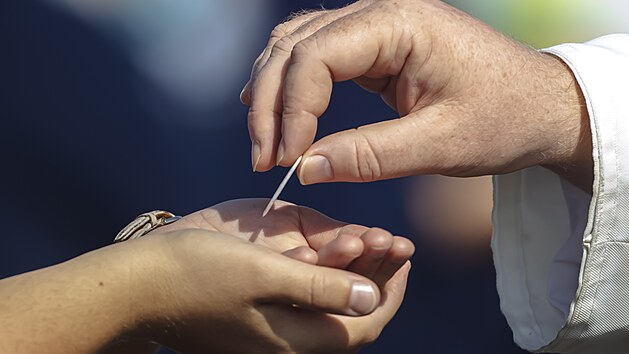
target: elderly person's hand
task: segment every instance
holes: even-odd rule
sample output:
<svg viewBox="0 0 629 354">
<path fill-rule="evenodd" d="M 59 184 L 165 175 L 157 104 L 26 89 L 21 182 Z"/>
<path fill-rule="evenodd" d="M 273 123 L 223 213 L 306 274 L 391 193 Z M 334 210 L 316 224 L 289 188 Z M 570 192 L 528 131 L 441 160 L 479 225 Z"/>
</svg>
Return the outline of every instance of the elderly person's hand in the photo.
<svg viewBox="0 0 629 354">
<path fill-rule="evenodd" d="M 371 181 L 415 174 L 442 174 L 460 176 L 505 173 L 534 165 L 543 165 L 565 174 L 584 189 L 590 188 L 592 175 L 591 141 L 587 113 L 582 102 L 581 94 L 569 69 L 558 58 L 537 52 L 506 37 L 470 16 L 440 1 L 418 0 L 362 0 L 341 9 L 304 14 L 276 27 L 267 46 L 256 62 L 240 99 L 249 106 L 249 129 L 252 142 L 252 162 L 255 170 L 265 171 L 277 164 L 287 166 L 304 154 L 298 175 L 303 184 L 337 181 Z M 367 90 L 379 93 L 388 104 L 400 113 L 400 118 L 333 134 L 313 143 L 317 127 L 317 119 L 327 109 L 334 81 L 353 80 Z"/>
</svg>

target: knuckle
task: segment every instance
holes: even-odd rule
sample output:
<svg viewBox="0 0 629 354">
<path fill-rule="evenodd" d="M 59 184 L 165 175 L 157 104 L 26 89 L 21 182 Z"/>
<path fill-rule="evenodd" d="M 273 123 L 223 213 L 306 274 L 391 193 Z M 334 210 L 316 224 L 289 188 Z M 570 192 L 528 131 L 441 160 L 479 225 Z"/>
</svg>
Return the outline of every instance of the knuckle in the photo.
<svg viewBox="0 0 629 354">
<path fill-rule="evenodd" d="M 356 160 L 355 165 L 356 171 L 355 175 L 363 182 L 370 182 L 378 180 L 382 177 L 382 167 L 376 151 L 371 141 L 365 135 L 357 134 L 357 138 L 354 140 L 355 148 L 355 154 Z"/>
<path fill-rule="evenodd" d="M 295 43 L 294 43 L 291 55 L 291 60 L 293 64 L 297 63 L 308 63 L 306 66 L 310 67 L 310 62 L 314 61 L 317 62 L 323 52 L 321 43 L 322 39 L 316 36 L 312 36 L 302 39 Z"/>
<path fill-rule="evenodd" d="M 316 305 L 322 305 L 321 302 L 323 300 L 326 287 L 326 277 L 319 273 L 314 273 L 310 279 L 309 300 L 309 305 L 313 306 Z"/>
<path fill-rule="evenodd" d="M 281 56 L 285 56 L 290 55 L 293 50 L 295 44 L 292 36 L 285 36 L 277 41 L 274 45 L 271 51 L 271 57 Z"/>
<path fill-rule="evenodd" d="M 287 23 L 280 23 L 273 29 L 270 35 L 271 41 L 280 39 L 289 34 L 289 29 Z"/>
<path fill-rule="evenodd" d="M 311 50 L 313 42 L 312 38 L 307 38 L 295 44 L 294 43 L 293 51 L 293 55 L 296 57 L 301 57 L 308 54 Z"/>
</svg>

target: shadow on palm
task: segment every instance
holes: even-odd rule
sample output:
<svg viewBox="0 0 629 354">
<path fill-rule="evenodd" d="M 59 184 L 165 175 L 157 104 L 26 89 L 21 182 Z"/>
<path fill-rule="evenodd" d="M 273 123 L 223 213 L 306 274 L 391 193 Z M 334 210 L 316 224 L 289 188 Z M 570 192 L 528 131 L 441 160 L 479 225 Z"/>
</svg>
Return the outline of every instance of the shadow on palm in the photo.
<svg viewBox="0 0 629 354">
<path fill-rule="evenodd" d="M 163 230 L 198 228 L 230 235 L 266 247 L 290 257 L 309 263 L 349 270 L 371 278 L 380 286 L 384 285 L 411 256 L 415 248 L 410 241 L 402 237 L 393 236 L 385 230 L 341 222 L 328 217 L 312 209 L 277 200 L 272 210 L 263 219 L 262 212 L 268 203 L 268 199 L 238 199 L 224 202 L 186 216 L 177 222 L 167 226 Z"/>
<path fill-rule="evenodd" d="M 278 200 L 266 217 L 262 218 L 262 213 L 269 199 L 239 199 L 224 202 L 203 210 L 188 215 L 176 223 L 169 226 L 169 230 L 188 228 L 199 228 L 231 235 L 248 241 L 252 243 L 264 245 L 279 252 L 283 252 L 296 247 L 307 246 L 317 250 L 336 237 L 342 228 L 346 230 L 356 230 L 357 235 L 368 228 L 356 225 L 349 225 L 330 218 L 314 210 Z"/>
</svg>

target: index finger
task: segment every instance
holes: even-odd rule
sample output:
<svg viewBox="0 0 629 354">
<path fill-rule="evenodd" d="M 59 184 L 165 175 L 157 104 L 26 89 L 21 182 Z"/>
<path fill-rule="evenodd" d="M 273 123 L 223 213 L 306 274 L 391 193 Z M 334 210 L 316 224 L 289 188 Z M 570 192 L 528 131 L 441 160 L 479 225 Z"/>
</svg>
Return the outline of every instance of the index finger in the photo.
<svg viewBox="0 0 629 354">
<path fill-rule="evenodd" d="M 384 77 L 398 72 L 402 64 L 396 58 L 400 56 L 400 52 L 390 53 L 391 46 L 382 44 L 390 41 L 394 26 L 385 24 L 369 25 L 370 22 L 383 22 L 382 16 L 377 18 L 378 13 L 369 7 L 333 22 L 294 46 L 286 74 L 282 99 L 283 107 L 281 118 L 281 141 L 278 148 L 278 163 L 283 166 L 289 165 L 308 149 L 315 139 L 318 117 L 322 115 L 329 105 L 333 82 L 349 80 L 361 76 Z"/>
</svg>

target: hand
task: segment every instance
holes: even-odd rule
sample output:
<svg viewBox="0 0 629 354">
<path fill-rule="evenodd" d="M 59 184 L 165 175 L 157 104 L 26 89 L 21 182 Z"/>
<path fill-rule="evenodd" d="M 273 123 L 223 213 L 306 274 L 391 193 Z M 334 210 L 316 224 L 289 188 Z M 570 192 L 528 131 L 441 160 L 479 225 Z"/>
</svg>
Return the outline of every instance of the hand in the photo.
<svg viewBox="0 0 629 354">
<path fill-rule="evenodd" d="M 344 223 L 330 218 L 312 209 L 277 200 L 273 209 L 266 217 L 262 218 L 262 212 L 268 201 L 267 199 L 239 199 L 225 202 L 189 215 L 171 225 L 158 229 L 160 233 L 177 230 L 196 228 L 228 234 L 250 242 L 264 246 L 290 257 L 308 263 L 348 270 L 372 279 L 381 287 L 404 265 L 414 252 L 414 247 L 411 241 L 403 237 L 393 236 L 389 232 L 379 228 L 370 228 L 360 225 Z"/>
<path fill-rule="evenodd" d="M 249 129 L 252 142 L 252 161 L 255 170 L 266 171 L 276 164 L 287 166 L 304 153 L 298 176 L 303 184 L 337 181 L 370 181 L 415 174 L 442 174 L 460 176 L 505 173 L 535 165 L 544 165 L 574 178 L 575 182 L 586 189 L 591 186 L 592 171 L 591 142 L 588 118 L 580 91 L 569 69 L 556 57 L 539 53 L 504 36 L 477 20 L 439 1 L 403 0 L 393 2 L 384 0 L 362 0 L 341 9 L 304 14 L 276 27 L 266 48 L 254 65 L 251 78 L 240 97 L 249 107 Z M 312 145 L 317 127 L 317 118 L 327 109 L 333 82 L 351 79 L 369 91 L 378 92 L 388 104 L 399 112 L 401 118 L 327 136 Z"/>
<path fill-rule="evenodd" d="M 128 245 L 138 248 L 135 253 L 145 255 L 149 263 L 140 268 L 153 269 L 150 274 L 144 274 L 140 279 L 155 279 L 144 289 L 154 289 L 141 296 L 149 306 L 142 306 L 141 318 L 147 318 L 149 327 L 159 329 L 158 338 L 153 331 L 148 337 L 181 351 L 234 353 L 313 352 L 353 352 L 362 345 L 374 340 L 401 304 L 410 265 L 407 260 L 412 252 L 412 244 L 404 239 L 404 247 L 389 245 L 384 258 L 368 260 L 367 255 L 342 251 L 363 247 L 370 250 L 369 242 L 359 243 L 351 241 L 370 239 L 369 235 L 394 239 L 383 230 L 347 225 L 328 218 L 310 209 L 279 202 L 279 206 L 262 220 L 260 215 L 267 200 L 240 200 L 229 202 L 192 214 Z M 317 267 L 282 256 L 280 252 L 310 261 L 346 263 L 382 279 L 394 269 L 402 268 L 383 284 L 381 298 L 376 286 L 367 279 L 356 274 L 324 267 Z M 325 312 L 354 315 L 371 314 L 361 317 L 334 316 Z M 305 251 L 309 242 L 319 252 Z"/>
<path fill-rule="evenodd" d="M 375 339 L 400 306 L 410 266 L 408 262 L 379 289 L 372 281 L 354 273 L 300 262 L 278 253 L 308 239 L 313 245 L 324 242 L 335 233 L 343 234 L 349 227 L 310 210 L 283 203 L 260 223 L 258 238 L 254 243 L 215 231 L 202 230 L 198 227 L 222 229 L 237 236 L 251 236 L 255 224 L 240 218 L 260 215 L 264 201 L 230 201 L 207 211 L 194 214 L 166 227 L 158 229 L 149 236 L 102 248 L 50 267 L 0 280 L 0 326 L 3 330 L 0 352 L 44 352 L 48 353 L 101 352 L 105 353 L 152 352 L 153 348 L 148 342 L 153 339 L 180 351 L 231 353 L 348 353 Z M 411 254 L 407 251 L 391 252 L 397 246 L 391 246 L 386 254 L 399 255 L 404 262 Z M 323 244 L 314 258 L 335 260 L 322 251 L 328 247 Z M 338 313 L 362 317 L 335 316 L 328 313 Z M 392 238 L 383 231 L 376 230 L 377 234 Z M 373 229 L 366 229 L 362 236 L 373 233 Z M 374 258 L 373 264 L 386 263 Z M 381 265 L 374 272 L 383 273 Z M 182 230 L 183 226 L 195 228 Z"/>
</svg>

